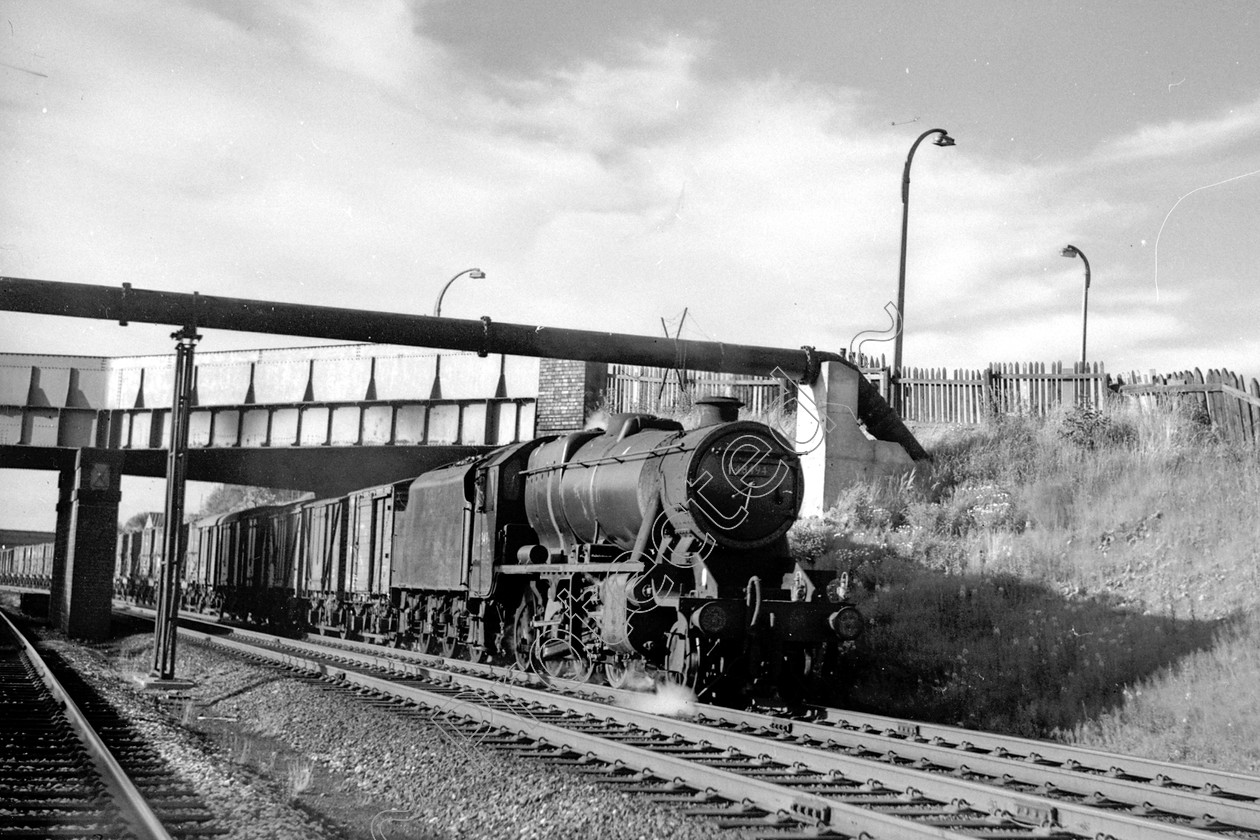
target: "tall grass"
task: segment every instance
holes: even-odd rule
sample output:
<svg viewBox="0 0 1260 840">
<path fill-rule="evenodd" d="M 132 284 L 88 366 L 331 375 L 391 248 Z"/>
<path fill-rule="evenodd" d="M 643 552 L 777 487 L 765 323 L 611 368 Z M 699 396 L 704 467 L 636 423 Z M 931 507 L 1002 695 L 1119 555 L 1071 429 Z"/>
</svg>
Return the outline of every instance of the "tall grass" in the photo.
<svg viewBox="0 0 1260 840">
<path fill-rule="evenodd" d="M 1124 703 L 1102 715 L 1079 724 L 1066 736 L 1076 742 L 1118 752 L 1138 754 L 1185 763 L 1214 766 L 1252 774 L 1260 772 L 1260 708 L 1255 701 L 1260 676 L 1260 618 L 1253 610 L 1219 633 L 1213 648 L 1196 652 L 1165 670 L 1124 689 Z"/>
<path fill-rule="evenodd" d="M 1241 705 L 1232 712 L 1226 694 L 1249 699 L 1260 689 L 1260 660 L 1218 652 L 1260 642 L 1260 517 L 1255 516 L 1260 490 L 1260 454 L 1224 446 L 1197 417 L 1166 408 L 1146 412 L 1118 403 L 1099 410 L 1073 410 L 1045 419 L 1011 416 L 982 427 L 919 431 L 933 459 L 906 482 L 855 485 L 823 519 L 802 521 L 791 535 L 799 557 L 818 565 L 851 570 L 871 629 L 850 667 L 843 701 L 876 710 L 1037 736 L 1073 737 L 1099 744 L 1141 743 L 1142 737 L 1116 733 L 1156 725 L 1173 707 L 1150 705 L 1189 677 L 1220 689 L 1214 713 L 1233 726 L 1189 716 L 1183 727 L 1203 730 L 1184 741 L 1219 745 L 1193 751 L 1205 761 L 1246 766 L 1255 759 L 1231 744 L 1260 744 L 1260 720 Z"/>
</svg>

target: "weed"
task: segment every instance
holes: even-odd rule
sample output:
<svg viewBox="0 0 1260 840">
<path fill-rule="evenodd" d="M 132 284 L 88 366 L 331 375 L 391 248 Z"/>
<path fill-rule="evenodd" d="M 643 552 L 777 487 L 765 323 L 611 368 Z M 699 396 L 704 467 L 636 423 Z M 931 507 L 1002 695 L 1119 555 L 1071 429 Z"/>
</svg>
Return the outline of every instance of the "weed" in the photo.
<svg viewBox="0 0 1260 840">
<path fill-rule="evenodd" d="M 231 761 L 236 764 L 247 765 L 251 762 L 255 745 L 255 739 L 249 736 L 237 734 L 233 734 L 231 740 L 229 755 Z"/>
<path fill-rule="evenodd" d="M 315 761 L 307 756 L 288 759 L 286 776 L 291 797 L 295 798 L 302 793 L 310 788 L 314 781 Z"/>
<path fill-rule="evenodd" d="M 1061 438 L 1075 445 L 1088 450 L 1092 450 L 1102 447 L 1121 445 L 1131 445 L 1137 440 L 1137 431 L 1133 427 L 1101 409 L 1087 406 L 1078 406 L 1064 414 L 1060 422 L 1058 433 Z"/>
<path fill-rule="evenodd" d="M 825 555 L 832 550 L 836 537 L 835 526 L 820 518 L 802 519 L 789 533 L 789 541 L 794 560 L 807 567 L 812 567 Z"/>
</svg>

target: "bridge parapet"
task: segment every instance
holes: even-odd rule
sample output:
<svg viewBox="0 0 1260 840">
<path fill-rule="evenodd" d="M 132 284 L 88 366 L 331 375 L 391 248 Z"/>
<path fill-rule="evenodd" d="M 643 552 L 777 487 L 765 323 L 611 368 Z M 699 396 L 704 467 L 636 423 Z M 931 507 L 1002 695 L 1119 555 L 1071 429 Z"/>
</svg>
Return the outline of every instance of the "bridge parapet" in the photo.
<svg viewBox="0 0 1260 840">
<path fill-rule="evenodd" d="M 226 447 L 445 445 L 499 445 L 532 438 L 535 402 L 532 398 L 492 399 L 412 400 L 259 404 L 194 408 L 190 416 L 189 447 Z M 129 409 L 108 412 L 108 448 L 164 448 L 169 433 L 170 409 Z"/>
<path fill-rule="evenodd" d="M 190 444 L 194 448 L 234 448 L 306 446 L 497 445 L 534 437 L 539 380 L 539 359 L 502 356 L 481 358 L 474 354 L 442 354 L 442 399 L 430 399 L 439 355 L 421 348 L 374 345 L 336 345 L 324 347 L 197 353 Z M 174 356 L 104 358 L 0 354 L 0 445 L 43 447 L 88 447 L 141 450 L 165 448 L 169 431 Z"/>
</svg>

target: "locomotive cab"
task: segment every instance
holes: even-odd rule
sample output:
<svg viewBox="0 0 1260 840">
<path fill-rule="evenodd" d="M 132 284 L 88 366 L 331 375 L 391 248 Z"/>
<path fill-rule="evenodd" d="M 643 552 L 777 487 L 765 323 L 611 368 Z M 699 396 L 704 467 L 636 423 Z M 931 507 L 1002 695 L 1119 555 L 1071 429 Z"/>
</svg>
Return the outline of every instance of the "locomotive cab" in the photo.
<svg viewBox="0 0 1260 840">
<path fill-rule="evenodd" d="M 526 520 L 525 505 L 524 470 L 531 452 L 543 443 L 544 439 L 501 448 L 477 465 L 473 473 L 469 536 L 467 544 L 470 594 L 486 597 L 492 596 L 498 579 L 495 567 L 545 559 L 530 548 L 537 548 L 538 536 Z"/>
</svg>

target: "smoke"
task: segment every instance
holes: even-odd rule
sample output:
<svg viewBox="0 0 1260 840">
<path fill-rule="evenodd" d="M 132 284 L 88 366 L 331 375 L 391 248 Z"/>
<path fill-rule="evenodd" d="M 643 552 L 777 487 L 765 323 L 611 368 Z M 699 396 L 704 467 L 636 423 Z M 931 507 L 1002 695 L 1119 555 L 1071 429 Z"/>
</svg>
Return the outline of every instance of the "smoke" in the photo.
<svg viewBox="0 0 1260 840">
<path fill-rule="evenodd" d="M 607 429 L 609 424 L 610 416 L 608 412 L 602 408 L 593 412 L 588 419 L 584 426 L 584 431 L 590 431 L 598 429 Z"/>
<path fill-rule="evenodd" d="M 624 707 L 635 711 L 673 717 L 688 718 L 697 716 L 697 698 L 695 692 L 689 687 L 672 683 L 659 683 L 651 693 L 633 694 L 617 702 Z"/>
</svg>

